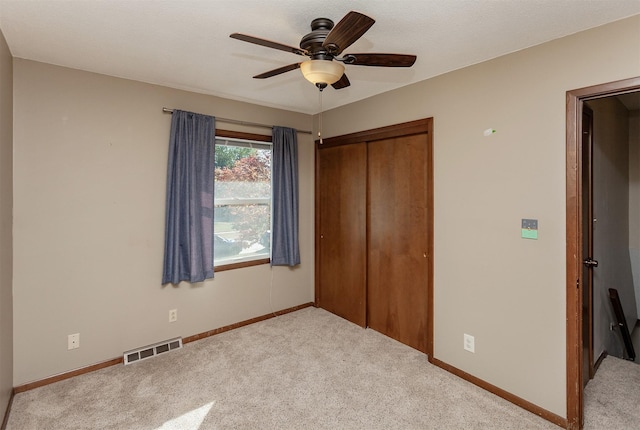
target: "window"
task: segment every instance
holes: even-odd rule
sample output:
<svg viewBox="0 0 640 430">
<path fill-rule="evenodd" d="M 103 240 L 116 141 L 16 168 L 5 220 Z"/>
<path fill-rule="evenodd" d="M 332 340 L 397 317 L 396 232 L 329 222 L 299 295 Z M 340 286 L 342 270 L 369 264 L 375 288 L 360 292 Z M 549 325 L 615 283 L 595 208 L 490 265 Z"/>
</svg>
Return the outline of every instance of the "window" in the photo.
<svg viewBox="0 0 640 430">
<path fill-rule="evenodd" d="M 216 136 L 215 159 L 214 259 L 214 266 L 218 266 L 268 259 L 270 255 L 271 191 L 271 145 L 269 136 L 257 136 L 261 140 Z"/>
</svg>

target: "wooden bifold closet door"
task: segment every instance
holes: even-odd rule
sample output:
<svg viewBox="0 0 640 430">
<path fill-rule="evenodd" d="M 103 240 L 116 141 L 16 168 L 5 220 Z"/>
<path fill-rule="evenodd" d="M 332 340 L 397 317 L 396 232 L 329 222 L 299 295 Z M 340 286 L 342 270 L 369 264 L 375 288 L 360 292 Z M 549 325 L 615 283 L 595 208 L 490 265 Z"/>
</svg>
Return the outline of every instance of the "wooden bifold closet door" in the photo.
<svg viewBox="0 0 640 430">
<path fill-rule="evenodd" d="M 362 144 L 340 146 L 324 149 L 318 153 L 318 181 L 324 190 L 317 194 L 320 226 L 316 242 L 317 253 L 321 274 L 318 279 L 319 285 L 316 293 L 321 307 L 361 326 L 366 327 L 366 236 L 366 146 Z"/>
<path fill-rule="evenodd" d="M 427 285 L 428 267 L 427 170 L 427 147 L 424 134 L 376 141 L 368 144 L 368 277 L 368 326 L 373 329 L 426 353 L 427 343 Z"/>
<path fill-rule="evenodd" d="M 431 354 L 432 336 L 431 298 L 432 260 L 432 172 L 431 119 L 326 140 L 323 146 L 317 145 L 316 184 L 316 301 L 319 306 L 361 326 L 371 328 L 423 352 Z"/>
</svg>

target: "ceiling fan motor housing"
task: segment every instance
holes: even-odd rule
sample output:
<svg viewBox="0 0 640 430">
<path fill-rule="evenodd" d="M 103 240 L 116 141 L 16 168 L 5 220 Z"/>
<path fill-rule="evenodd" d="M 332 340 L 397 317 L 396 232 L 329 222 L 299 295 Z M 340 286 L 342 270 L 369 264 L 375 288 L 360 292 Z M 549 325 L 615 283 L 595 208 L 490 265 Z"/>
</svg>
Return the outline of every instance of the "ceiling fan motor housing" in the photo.
<svg viewBox="0 0 640 430">
<path fill-rule="evenodd" d="M 311 23 L 311 27 L 312 31 L 304 36 L 303 37 L 300 42 L 300 48 L 310 53 L 311 59 L 318 60 L 331 60 L 335 57 L 331 53 L 331 46 L 323 46 L 324 41 L 331 30 L 334 26 L 334 22 L 327 18 L 316 18 Z"/>
</svg>

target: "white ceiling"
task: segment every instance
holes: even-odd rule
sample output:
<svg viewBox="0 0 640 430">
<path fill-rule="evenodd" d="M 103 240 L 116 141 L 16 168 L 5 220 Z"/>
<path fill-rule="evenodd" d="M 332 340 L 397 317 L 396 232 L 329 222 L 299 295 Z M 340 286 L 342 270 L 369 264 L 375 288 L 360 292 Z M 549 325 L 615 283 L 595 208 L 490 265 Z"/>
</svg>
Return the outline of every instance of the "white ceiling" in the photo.
<svg viewBox="0 0 640 430">
<path fill-rule="evenodd" d="M 228 34 L 239 32 L 297 47 L 302 36 L 309 32 L 312 18 L 326 17 L 338 22 L 348 11 L 354 10 L 373 17 L 376 22 L 367 33 L 344 52 L 416 54 L 418 60 L 410 69 L 346 66 L 351 86 L 340 90 L 329 88 L 323 92 L 323 109 L 330 109 L 438 75 L 564 36 L 640 13 L 640 0 L 314 0 L 0 0 L 0 26 L 14 57 L 38 61 L 310 114 L 320 111 L 318 92 L 297 70 L 264 80 L 251 79 L 253 75 L 303 60 L 300 56 L 231 39 Z"/>
</svg>

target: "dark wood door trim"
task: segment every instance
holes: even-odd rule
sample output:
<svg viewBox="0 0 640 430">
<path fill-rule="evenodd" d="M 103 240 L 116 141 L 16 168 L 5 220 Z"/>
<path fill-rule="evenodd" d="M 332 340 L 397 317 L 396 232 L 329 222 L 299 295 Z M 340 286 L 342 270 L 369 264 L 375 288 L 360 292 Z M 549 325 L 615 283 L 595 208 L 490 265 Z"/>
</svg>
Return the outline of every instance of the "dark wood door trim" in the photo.
<svg viewBox="0 0 640 430">
<path fill-rule="evenodd" d="M 582 353 L 581 325 L 583 316 L 582 311 L 582 246 L 581 226 L 582 222 L 581 173 L 582 160 L 581 147 L 582 109 L 583 101 L 587 100 L 633 92 L 640 91 L 640 77 L 628 79 L 574 90 L 566 92 L 566 377 L 567 429 L 582 429 L 583 421 Z"/>
<path fill-rule="evenodd" d="M 334 146 L 358 143 L 406 136 L 423 133 L 431 133 L 433 125 L 433 118 L 427 118 L 399 124 L 348 134 L 340 136 L 323 139 L 323 145 L 316 139 L 316 149 L 319 149 Z"/>
</svg>

